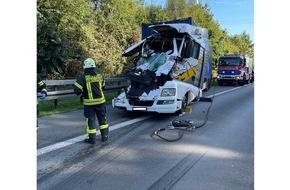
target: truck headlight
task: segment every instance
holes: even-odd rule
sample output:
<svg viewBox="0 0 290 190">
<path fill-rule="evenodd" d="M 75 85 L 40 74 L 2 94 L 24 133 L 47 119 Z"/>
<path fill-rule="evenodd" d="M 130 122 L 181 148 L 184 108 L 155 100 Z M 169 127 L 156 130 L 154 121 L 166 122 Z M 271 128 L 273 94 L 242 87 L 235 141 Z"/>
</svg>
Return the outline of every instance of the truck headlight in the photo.
<svg viewBox="0 0 290 190">
<path fill-rule="evenodd" d="M 175 96 L 176 92 L 176 89 L 174 88 L 164 88 L 161 93 L 161 95 L 162 97 L 167 96 Z"/>
<path fill-rule="evenodd" d="M 125 99 L 114 98 L 114 102 L 118 104 L 118 103 L 121 104 L 119 103 L 124 104 L 125 103 Z"/>
<path fill-rule="evenodd" d="M 157 103 L 157 105 L 161 105 L 172 104 L 174 103 L 174 100 L 158 100 Z"/>
</svg>

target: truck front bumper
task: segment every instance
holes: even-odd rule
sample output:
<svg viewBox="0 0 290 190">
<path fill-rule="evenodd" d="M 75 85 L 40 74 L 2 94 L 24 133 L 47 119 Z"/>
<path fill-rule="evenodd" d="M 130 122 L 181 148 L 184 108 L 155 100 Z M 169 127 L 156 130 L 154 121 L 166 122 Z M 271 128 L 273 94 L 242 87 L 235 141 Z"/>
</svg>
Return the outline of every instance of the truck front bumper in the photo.
<svg viewBox="0 0 290 190">
<path fill-rule="evenodd" d="M 182 101 L 180 100 L 169 99 L 159 100 L 155 100 L 151 106 L 147 106 L 133 105 L 130 104 L 128 99 L 119 99 L 117 98 L 112 100 L 112 106 L 117 108 L 122 109 L 129 111 L 135 111 L 148 112 L 167 113 L 174 113 L 178 110 L 180 110 L 182 105 Z M 145 104 L 143 105 L 146 105 L 147 101 L 141 101 Z"/>
<path fill-rule="evenodd" d="M 217 78 L 218 81 L 225 82 L 238 82 L 243 80 L 243 77 L 239 75 L 218 75 Z"/>
</svg>

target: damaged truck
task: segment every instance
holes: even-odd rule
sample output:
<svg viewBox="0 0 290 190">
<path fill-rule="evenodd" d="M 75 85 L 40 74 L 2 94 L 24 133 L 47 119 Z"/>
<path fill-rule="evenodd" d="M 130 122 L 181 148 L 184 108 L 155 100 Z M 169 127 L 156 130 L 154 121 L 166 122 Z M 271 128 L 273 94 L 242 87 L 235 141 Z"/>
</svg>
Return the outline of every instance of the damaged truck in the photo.
<svg viewBox="0 0 290 190">
<path fill-rule="evenodd" d="M 184 19 L 171 21 L 160 23 L 142 24 L 142 40 L 130 47 L 121 54 L 126 57 L 134 56 L 135 67 L 127 73 L 128 80 L 130 81 L 130 85 L 117 97 L 112 100 L 112 106 L 118 108 L 129 111 L 137 111 L 167 113 L 181 113 L 185 112 L 185 107 L 193 101 L 197 101 L 202 97 L 203 91 L 209 89 L 212 75 L 212 53 L 207 29 L 199 27 L 195 24 L 191 17 Z"/>
</svg>

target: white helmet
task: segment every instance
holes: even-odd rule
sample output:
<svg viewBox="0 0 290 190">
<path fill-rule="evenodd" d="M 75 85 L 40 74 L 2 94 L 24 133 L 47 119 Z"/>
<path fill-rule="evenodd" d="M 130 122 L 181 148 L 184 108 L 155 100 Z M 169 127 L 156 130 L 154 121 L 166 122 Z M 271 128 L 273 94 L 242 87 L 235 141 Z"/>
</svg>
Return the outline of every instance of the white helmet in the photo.
<svg viewBox="0 0 290 190">
<path fill-rule="evenodd" d="M 83 63 L 83 67 L 84 69 L 89 68 L 95 68 L 96 66 L 94 60 L 90 58 L 87 58 Z"/>
</svg>

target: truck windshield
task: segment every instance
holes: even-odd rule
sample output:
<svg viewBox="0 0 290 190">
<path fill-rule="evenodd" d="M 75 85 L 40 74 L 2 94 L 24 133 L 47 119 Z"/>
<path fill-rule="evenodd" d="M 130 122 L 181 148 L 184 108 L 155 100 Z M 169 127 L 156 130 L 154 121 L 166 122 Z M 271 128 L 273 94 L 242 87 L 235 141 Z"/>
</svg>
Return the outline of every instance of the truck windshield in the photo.
<svg viewBox="0 0 290 190">
<path fill-rule="evenodd" d="M 162 65 L 166 62 L 166 54 L 162 52 L 163 53 L 154 53 L 149 57 L 141 57 L 140 59 L 137 63 L 137 68 L 141 68 L 143 70 L 155 71 Z"/>
<path fill-rule="evenodd" d="M 221 58 L 219 62 L 219 66 L 238 66 L 242 63 L 241 59 L 236 57 L 237 58 Z"/>
</svg>

